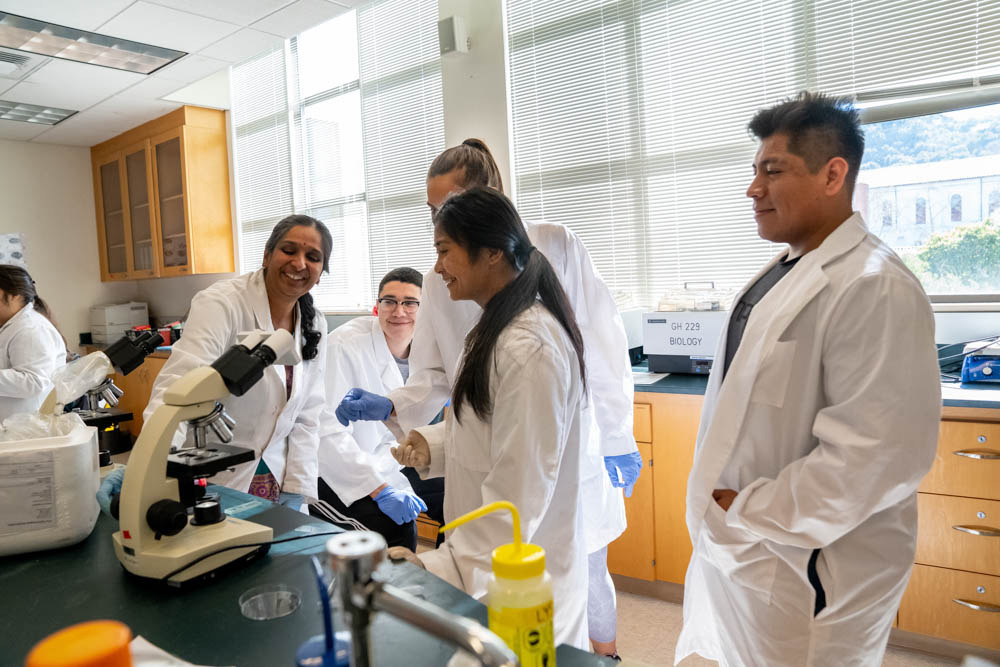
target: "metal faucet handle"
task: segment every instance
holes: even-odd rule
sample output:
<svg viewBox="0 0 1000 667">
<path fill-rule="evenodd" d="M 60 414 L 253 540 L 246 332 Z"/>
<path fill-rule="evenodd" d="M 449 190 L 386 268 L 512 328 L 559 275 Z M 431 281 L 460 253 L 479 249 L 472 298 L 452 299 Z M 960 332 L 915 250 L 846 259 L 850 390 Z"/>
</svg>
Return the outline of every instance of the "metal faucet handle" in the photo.
<svg viewBox="0 0 1000 667">
<path fill-rule="evenodd" d="M 349 531 L 330 538 L 325 546 L 330 558 L 331 567 L 337 574 L 347 577 L 350 581 L 363 584 L 371 581 L 375 571 L 387 556 L 387 543 L 383 536 L 378 533 L 365 531 Z"/>
<path fill-rule="evenodd" d="M 189 424 L 194 428 L 195 444 L 196 448 L 204 448 L 208 443 L 208 430 L 209 428 L 222 443 L 228 443 L 232 441 L 234 436 L 232 430 L 236 424 L 235 420 L 225 412 L 224 406 L 217 401 L 212 411 L 208 414 L 198 418 L 190 420 Z"/>
</svg>

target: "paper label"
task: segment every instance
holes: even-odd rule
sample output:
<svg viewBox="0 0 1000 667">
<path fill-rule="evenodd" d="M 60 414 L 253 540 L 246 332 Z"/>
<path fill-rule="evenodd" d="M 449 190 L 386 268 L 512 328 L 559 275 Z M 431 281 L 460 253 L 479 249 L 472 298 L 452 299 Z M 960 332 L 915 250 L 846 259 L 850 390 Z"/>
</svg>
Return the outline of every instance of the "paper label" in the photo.
<svg viewBox="0 0 1000 667">
<path fill-rule="evenodd" d="M 553 604 L 551 600 L 542 605 L 524 608 L 504 608 L 500 609 L 488 608 L 489 629 L 500 637 L 517 656 L 522 667 L 554 667 L 556 663 L 553 624 Z"/>
<path fill-rule="evenodd" d="M 54 453 L 50 451 L 6 454 L 0 458 L 0 535 L 5 535 L 54 527 L 57 522 L 55 502 Z"/>
</svg>

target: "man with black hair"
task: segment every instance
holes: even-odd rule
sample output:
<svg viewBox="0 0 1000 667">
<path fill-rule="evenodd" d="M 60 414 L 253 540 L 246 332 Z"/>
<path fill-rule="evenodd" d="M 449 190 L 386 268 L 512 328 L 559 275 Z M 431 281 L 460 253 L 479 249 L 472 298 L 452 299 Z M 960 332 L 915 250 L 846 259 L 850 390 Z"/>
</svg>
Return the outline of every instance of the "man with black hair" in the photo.
<svg viewBox="0 0 1000 667">
<path fill-rule="evenodd" d="M 795 98 L 759 112 L 748 126 L 759 142 L 748 194 L 761 238 L 787 245 L 737 297 L 710 376 L 687 494 L 687 524 L 694 548 L 685 582 L 684 625 L 675 654 L 676 661 L 696 652 L 725 666 L 764 665 L 880 665 L 891 626 L 912 567 L 916 538 L 916 490 L 934 459 L 940 412 L 940 390 L 931 307 L 918 281 L 888 247 L 868 231 L 859 213 L 852 211 L 852 194 L 865 146 L 856 111 L 845 101 L 803 92 Z"/>
<path fill-rule="evenodd" d="M 415 472 L 402 470 L 389 451 L 396 443 L 395 438 L 381 422 L 358 422 L 344 428 L 332 414 L 333 407 L 353 386 L 384 394 L 402 385 L 409 373 L 408 358 L 421 296 L 422 275 L 411 267 L 393 269 L 380 280 L 375 316 L 355 318 L 331 332 L 327 340 L 326 393 L 331 412 L 325 416 L 319 454 L 319 501 L 308 506 L 312 515 L 348 529 L 372 530 L 383 535 L 390 546 L 416 547 L 416 516 L 430 506 L 430 514 L 442 522 L 443 479 L 421 481 Z M 409 477 L 416 479 L 416 493 Z"/>
</svg>

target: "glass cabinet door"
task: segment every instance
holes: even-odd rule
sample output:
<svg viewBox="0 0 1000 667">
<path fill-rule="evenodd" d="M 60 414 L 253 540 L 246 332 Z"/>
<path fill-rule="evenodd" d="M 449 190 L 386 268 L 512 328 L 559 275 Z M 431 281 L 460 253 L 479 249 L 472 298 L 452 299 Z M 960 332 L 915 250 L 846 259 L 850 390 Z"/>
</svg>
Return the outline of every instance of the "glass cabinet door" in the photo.
<svg viewBox="0 0 1000 667">
<path fill-rule="evenodd" d="M 127 255 L 126 226 L 123 202 L 120 161 L 117 157 L 114 161 L 107 162 L 99 167 L 102 202 L 102 221 L 108 274 L 128 275 L 129 270 Z"/>
<path fill-rule="evenodd" d="M 145 143 L 135 148 L 125 151 L 125 168 L 127 180 L 127 189 L 133 268 L 134 277 L 151 277 L 157 275 L 154 245 L 154 215 L 152 209 L 150 178 L 151 166 L 148 159 L 148 147 Z"/>
<path fill-rule="evenodd" d="M 153 140 L 160 229 L 163 274 L 173 275 L 186 273 L 189 265 L 185 193 L 183 189 L 183 166 L 181 140 L 181 131 L 176 131 L 169 136 Z"/>
</svg>

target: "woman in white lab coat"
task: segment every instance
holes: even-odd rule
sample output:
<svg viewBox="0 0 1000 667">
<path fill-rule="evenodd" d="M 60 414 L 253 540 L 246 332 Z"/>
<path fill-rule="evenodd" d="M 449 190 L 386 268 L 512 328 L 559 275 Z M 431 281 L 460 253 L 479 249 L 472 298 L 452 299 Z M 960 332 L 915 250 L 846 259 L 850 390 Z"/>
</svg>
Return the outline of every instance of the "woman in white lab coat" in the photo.
<svg viewBox="0 0 1000 667">
<path fill-rule="evenodd" d="M 444 423 L 416 429 L 395 452 L 401 464 L 414 466 L 423 477 L 445 474 L 444 515 L 449 521 L 486 503 L 510 500 L 520 511 L 523 539 L 546 549 L 546 568 L 553 579 L 555 642 L 586 648 L 587 556 L 583 543 L 580 504 L 581 441 L 589 435 L 583 405 L 587 395 L 582 337 L 565 293 L 547 259 L 533 247 L 511 201 L 493 189 L 475 188 L 449 199 L 435 217 L 436 271 L 444 281 L 453 300 L 472 300 L 485 309 L 469 335 L 454 390 L 451 412 Z M 512 523 L 508 515 L 493 514 L 455 529 L 438 549 L 420 554 L 419 560 L 428 570 L 477 598 L 484 596 L 491 571 L 491 550 L 511 541 Z"/>
<path fill-rule="evenodd" d="M 143 418 L 148 422 L 153 411 L 162 404 L 164 393 L 172 383 L 190 370 L 212 363 L 236 342 L 238 332 L 285 329 L 293 333 L 304 361 L 294 366 L 270 366 L 262 379 L 241 397 L 230 396 L 221 401 L 236 422 L 232 446 L 253 449 L 256 459 L 214 476 L 210 481 L 299 508 L 304 498 L 315 500 L 317 493 L 317 451 L 319 439 L 319 417 L 325 405 L 324 375 L 326 320 L 315 308 L 309 290 L 319 282 L 321 272 L 327 272 L 333 240 L 325 224 L 306 215 L 291 215 L 278 223 L 267 241 L 261 270 L 232 279 L 220 281 L 194 296 L 181 340 L 174 344 L 170 356 L 156 380 Z M 183 444 L 183 426 L 175 443 Z M 193 443 L 193 434 L 188 434 L 189 445 Z"/>
<path fill-rule="evenodd" d="M 53 387 L 51 379 L 54 373 L 66 364 L 67 349 L 65 342 L 52 321 L 48 307 L 36 292 L 34 282 L 26 270 L 15 265 L 0 265 L 0 421 L 14 414 L 36 412 Z"/>
<path fill-rule="evenodd" d="M 584 538 L 589 556 L 589 634 L 597 653 L 616 656 L 616 632 L 615 589 L 606 565 L 607 545 L 625 531 L 626 523 L 622 491 L 613 487 L 624 487 L 628 495 L 642 467 L 633 434 L 633 385 L 624 326 L 610 291 L 597 272 L 583 242 L 563 225 L 523 222 L 529 238 L 552 265 L 568 297 L 583 336 L 585 356 L 594 409 L 586 408 L 591 436 L 584 446 L 582 475 L 584 524 Z M 451 301 L 443 280 L 432 271 L 424 276 L 420 316 L 417 321 L 410 356 L 411 373 L 405 385 L 388 394 L 393 417 L 387 422 L 399 438 L 412 429 L 429 423 L 449 399 L 466 337 L 483 312 L 474 301 Z M 449 196 L 479 185 L 503 191 L 499 170 L 487 146 L 479 139 L 469 139 L 440 153 L 429 168 L 427 180 L 428 204 L 434 214 Z M 382 415 L 356 414 L 353 419 L 382 419 Z"/>
</svg>

